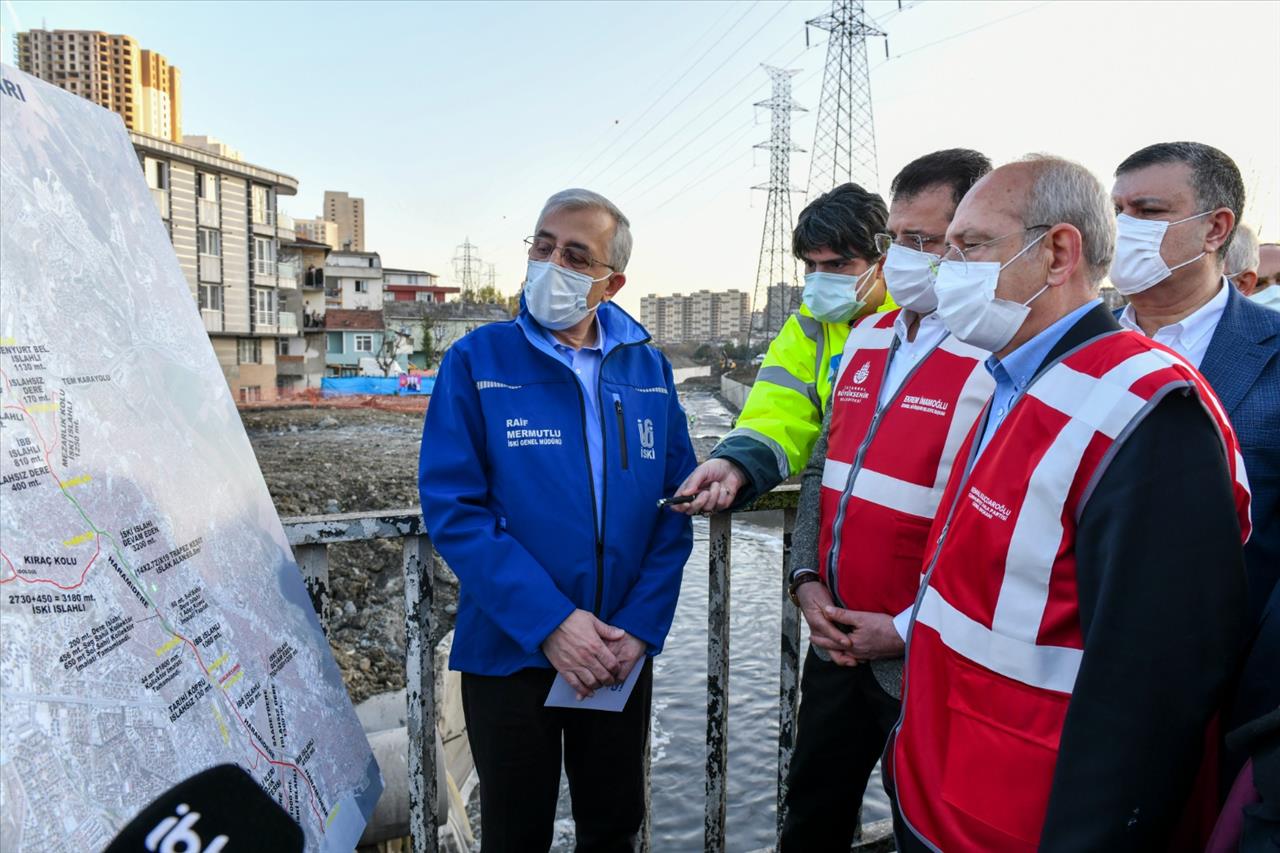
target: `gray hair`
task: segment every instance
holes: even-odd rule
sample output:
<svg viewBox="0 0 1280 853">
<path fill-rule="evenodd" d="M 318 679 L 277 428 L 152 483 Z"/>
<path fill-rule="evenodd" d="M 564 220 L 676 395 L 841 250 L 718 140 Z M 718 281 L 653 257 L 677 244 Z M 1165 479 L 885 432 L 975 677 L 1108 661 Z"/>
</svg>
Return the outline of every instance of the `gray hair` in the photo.
<svg viewBox="0 0 1280 853">
<path fill-rule="evenodd" d="M 1257 236 L 1249 226 L 1239 223 L 1228 246 L 1225 258 L 1224 273 L 1229 276 L 1235 275 L 1248 270 L 1257 270 L 1260 264 L 1260 250 Z"/>
<path fill-rule="evenodd" d="M 1035 178 L 1023 217 L 1025 226 L 1068 224 L 1074 226 L 1082 235 L 1082 253 L 1089 279 L 1096 286 L 1108 272 L 1114 254 L 1115 240 L 1114 209 L 1108 194 L 1098 179 L 1082 165 L 1056 156 L 1032 153 L 1019 161 L 1033 165 Z"/>
<path fill-rule="evenodd" d="M 583 188 L 569 188 L 556 193 L 547 200 L 538 218 L 539 227 L 548 214 L 561 210 L 573 210 L 596 209 L 603 210 L 610 214 L 615 223 L 615 231 L 611 242 L 609 264 L 618 272 L 623 272 L 626 268 L 632 249 L 632 239 L 629 220 L 616 205 L 598 193 Z"/>
</svg>

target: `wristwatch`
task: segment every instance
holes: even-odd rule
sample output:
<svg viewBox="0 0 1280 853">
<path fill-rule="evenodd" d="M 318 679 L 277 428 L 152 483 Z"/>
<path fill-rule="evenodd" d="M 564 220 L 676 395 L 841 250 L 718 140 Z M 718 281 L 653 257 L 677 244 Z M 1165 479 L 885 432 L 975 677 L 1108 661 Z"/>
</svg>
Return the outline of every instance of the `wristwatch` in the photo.
<svg viewBox="0 0 1280 853">
<path fill-rule="evenodd" d="M 789 596 L 793 604 L 799 607 L 800 603 L 797 593 L 799 587 L 806 583 L 821 581 L 821 577 L 818 572 L 812 569 L 797 569 L 792 573 L 789 588 Z"/>
</svg>

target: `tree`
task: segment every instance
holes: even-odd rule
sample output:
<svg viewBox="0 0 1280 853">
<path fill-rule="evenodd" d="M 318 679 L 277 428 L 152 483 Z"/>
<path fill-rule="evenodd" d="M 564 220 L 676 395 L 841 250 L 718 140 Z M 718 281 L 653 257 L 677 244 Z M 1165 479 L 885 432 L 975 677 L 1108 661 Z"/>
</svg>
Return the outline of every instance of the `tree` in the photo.
<svg viewBox="0 0 1280 853">
<path fill-rule="evenodd" d="M 392 367 L 396 364 L 396 360 L 402 341 L 410 337 L 406 332 L 387 330 L 384 333 L 381 346 L 375 355 L 375 361 L 385 377 L 389 376 Z"/>
<path fill-rule="evenodd" d="M 474 289 L 464 295 L 465 301 L 473 303 L 483 303 L 502 305 L 511 316 L 515 316 L 519 309 L 519 294 L 511 295 L 505 295 L 493 285 L 485 285 Z"/>
</svg>

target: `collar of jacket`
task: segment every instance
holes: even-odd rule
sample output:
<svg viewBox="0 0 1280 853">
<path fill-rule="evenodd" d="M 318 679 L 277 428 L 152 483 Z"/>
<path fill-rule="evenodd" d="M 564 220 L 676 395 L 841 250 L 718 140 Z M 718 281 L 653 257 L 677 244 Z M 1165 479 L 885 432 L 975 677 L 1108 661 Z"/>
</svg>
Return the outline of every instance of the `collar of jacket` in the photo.
<svg viewBox="0 0 1280 853">
<path fill-rule="evenodd" d="M 1280 345 L 1280 313 L 1259 305 L 1244 297 L 1230 284 L 1228 299 L 1200 366 L 1200 372 L 1209 380 L 1227 413 L 1231 415 L 1269 361 L 1275 357 Z"/>
<path fill-rule="evenodd" d="M 611 301 L 602 303 L 595 310 L 605 334 L 606 346 L 602 356 L 606 356 L 619 345 L 648 343 L 650 336 L 643 326 L 620 307 Z M 522 294 L 520 304 L 520 311 L 515 321 L 531 345 L 543 352 L 556 357 L 550 346 L 539 330 L 541 328 L 529 313 Z"/>
</svg>

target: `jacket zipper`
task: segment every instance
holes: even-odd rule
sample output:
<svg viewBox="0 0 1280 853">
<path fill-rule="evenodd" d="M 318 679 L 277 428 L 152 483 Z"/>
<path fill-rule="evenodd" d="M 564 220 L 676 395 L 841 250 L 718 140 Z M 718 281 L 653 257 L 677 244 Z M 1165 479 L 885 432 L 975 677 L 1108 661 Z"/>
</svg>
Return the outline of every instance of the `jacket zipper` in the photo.
<svg viewBox="0 0 1280 853">
<path fill-rule="evenodd" d="M 625 420 L 622 402 L 619 396 L 615 394 L 613 396 L 620 446 L 621 466 L 623 470 L 628 470 L 628 448 L 625 433 Z"/>
<path fill-rule="evenodd" d="M 594 612 L 599 617 L 602 605 L 604 581 L 604 540 L 607 517 L 608 482 L 606 476 L 603 481 L 603 486 L 597 531 L 596 550 L 596 567 L 597 571 Z M 651 337 L 644 340 L 619 344 L 604 354 L 597 372 L 597 390 L 596 397 L 602 426 L 604 419 L 603 402 L 601 398 L 601 386 L 604 364 L 612 355 L 622 349 L 649 344 Z M 607 459 L 607 432 L 602 428 L 602 460 Z M 594 492 L 592 506 L 595 512 Z M 590 461 L 588 457 L 588 467 L 590 471 Z M 581 394 L 581 382 L 578 388 Z"/>
</svg>

